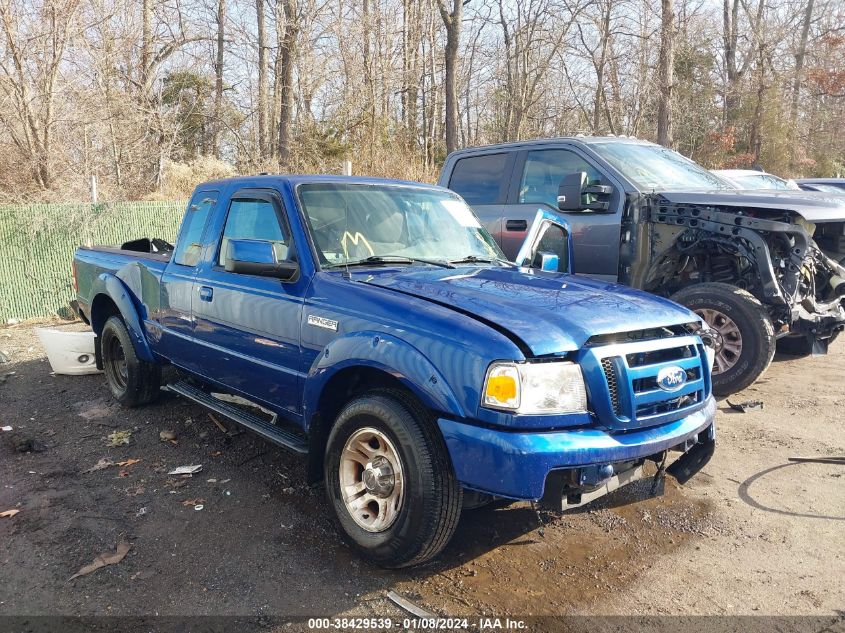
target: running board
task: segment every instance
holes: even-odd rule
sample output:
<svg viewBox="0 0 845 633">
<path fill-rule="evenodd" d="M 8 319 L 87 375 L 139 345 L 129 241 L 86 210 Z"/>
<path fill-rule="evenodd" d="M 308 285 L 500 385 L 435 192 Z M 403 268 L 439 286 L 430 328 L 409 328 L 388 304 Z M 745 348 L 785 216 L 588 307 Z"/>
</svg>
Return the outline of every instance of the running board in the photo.
<svg viewBox="0 0 845 633">
<path fill-rule="evenodd" d="M 194 385 L 186 381 L 167 384 L 167 389 L 191 400 L 241 425 L 277 445 L 295 452 L 303 454 L 308 452 L 308 446 L 306 440 L 301 436 L 291 431 L 279 427 L 230 403 L 220 400 Z"/>
</svg>

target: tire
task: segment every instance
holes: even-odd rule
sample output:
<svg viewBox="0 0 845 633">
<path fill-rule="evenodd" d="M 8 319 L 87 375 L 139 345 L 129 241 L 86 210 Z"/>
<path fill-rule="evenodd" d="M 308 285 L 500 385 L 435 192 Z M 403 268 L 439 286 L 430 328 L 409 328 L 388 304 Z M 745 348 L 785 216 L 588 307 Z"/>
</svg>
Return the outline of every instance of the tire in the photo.
<svg viewBox="0 0 845 633">
<path fill-rule="evenodd" d="M 444 440 L 429 412 L 404 393 L 392 390 L 375 392 L 358 397 L 348 403 L 339 414 L 328 438 L 324 463 L 324 478 L 328 499 L 341 534 L 349 545 L 364 558 L 382 567 L 397 568 L 420 564 L 436 556 L 447 543 L 455 531 L 462 507 L 462 489 L 456 478 Z M 342 480 L 354 483 L 348 508 L 342 489 Z M 377 469 L 370 471 L 359 461 L 365 452 L 369 454 L 362 460 Z M 382 477 L 386 461 L 393 476 Z M 355 447 L 353 459 L 345 449 L 348 444 Z M 381 499 L 381 506 L 376 494 L 391 495 Z M 398 481 L 395 477 L 397 471 L 403 475 Z M 366 444 L 363 452 L 356 447 Z M 403 485 L 397 489 L 397 481 Z"/>
<path fill-rule="evenodd" d="M 745 389 L 764 373 L 772 361 L 776 348 L 774 328 L 769 316 L 761 302 L 747 291 L 725 283 L 702 283 L 685 288 L 672 296 L 672 300 L 685 306 L 699 314 L 718 333 L 716 361 L 714 365 L 712 380 L 714 395 L 725 396 Z"/>
<path fill-rule="evenodd" d="M 113 316 L 108 319 L 101 333 L 101 344 L 104 372 L 113 397 L 123 406 L 129 408 L 141 406 L 152 402 L 157 399 L 160 393 L 161 377 L 161 365 L 144 361 L 138 358 L 123 320 L 117 316 Z"/>
</svg>

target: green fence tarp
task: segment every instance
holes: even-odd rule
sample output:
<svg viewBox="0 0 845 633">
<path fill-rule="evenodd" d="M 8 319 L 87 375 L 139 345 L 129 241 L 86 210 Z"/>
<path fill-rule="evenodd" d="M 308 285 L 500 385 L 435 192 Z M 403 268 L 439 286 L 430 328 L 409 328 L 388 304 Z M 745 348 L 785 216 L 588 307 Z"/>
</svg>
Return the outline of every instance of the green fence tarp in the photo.
<svg viewBox="0 0 845 633">
<path fill-rule="evenodd" d="M 72 203 L 60 204 L 0 205 L 0 325 L 14 319 L 68 315 L 70 303 L 73 298 L 71 263 L 74 251 L 79 245 L 118 245 L 126 241 L 146 237 L 155 237 L 174 242 L 186 203 L 182 202 L 125 202 L 94 205 Z"/>
</svg>

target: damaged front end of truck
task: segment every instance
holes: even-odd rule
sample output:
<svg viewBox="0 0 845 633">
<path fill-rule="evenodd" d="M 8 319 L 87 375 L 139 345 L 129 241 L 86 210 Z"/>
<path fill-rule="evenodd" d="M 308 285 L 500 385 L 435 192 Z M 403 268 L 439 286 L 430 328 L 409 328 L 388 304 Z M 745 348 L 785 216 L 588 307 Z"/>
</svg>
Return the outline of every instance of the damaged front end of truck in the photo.
<svg viewBox="0 0 845 633">
<path fill-rule="evenodd" d="M 628 270 L 638 271 L 640 278 L 631 280 L 632 285 L 669 296 L 694 284 L 720 282 L 748 291 L 762 303 L 769 315 L 776 337 L 785 341 L 795 354 L 824 353 L 845 326 L 845 199 L 808 198 L 761 192 L 714 192 L 706 194 L 653 193 L 641 195 L 641 203 L 627 206 L 639 210 L 627 217 L 629 235 L 636 235 L 636 248 L 630 253 Z"/>
</svg>

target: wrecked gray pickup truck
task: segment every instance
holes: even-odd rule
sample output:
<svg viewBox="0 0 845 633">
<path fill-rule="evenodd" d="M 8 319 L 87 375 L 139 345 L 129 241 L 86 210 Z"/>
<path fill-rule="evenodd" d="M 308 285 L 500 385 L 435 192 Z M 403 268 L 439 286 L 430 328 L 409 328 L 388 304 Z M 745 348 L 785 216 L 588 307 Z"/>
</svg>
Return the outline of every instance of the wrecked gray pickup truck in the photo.
<svg viewBox="0 0 845 633">
<path fill-rule="evenodd" d="M 543 267 L 545 262 L 573 262 L 575 272 L 644 289 L 668 297 L 691 308 L 707 321 L 717 354 L 713 374 L 714 393 L 724 396 L 747 387 L 768 368 L 777 347 L 791 354 L 824 353 L 845 325 L 845 200 L 825 194 L 796 191 L 742 191 L 679 154 L 652 143 L 620 137 L 575 137 L 521 142 L 461 150 L 447 157 L 439 183 L 463 195 L 512 261 L 520 254 L 520 264 Z M 528 233 L 538 216 L 542 226 Z M 572 253 L 562 252 L 572 244 Z"/>
</svg>

